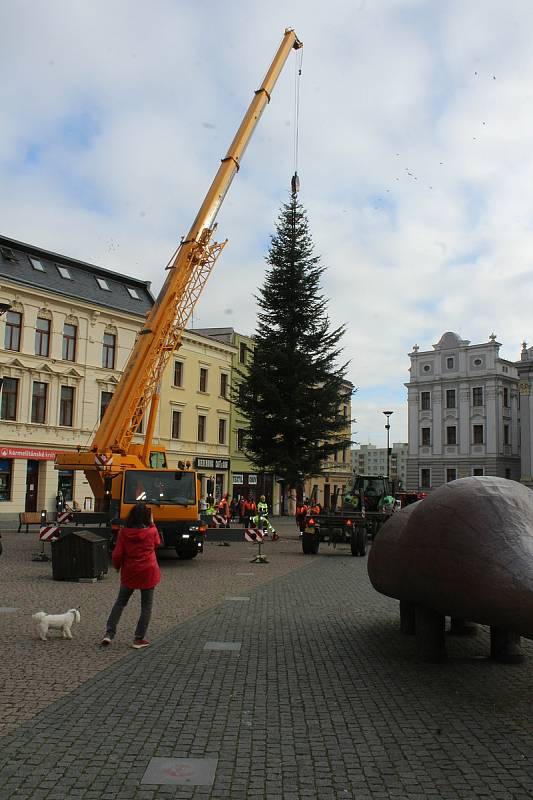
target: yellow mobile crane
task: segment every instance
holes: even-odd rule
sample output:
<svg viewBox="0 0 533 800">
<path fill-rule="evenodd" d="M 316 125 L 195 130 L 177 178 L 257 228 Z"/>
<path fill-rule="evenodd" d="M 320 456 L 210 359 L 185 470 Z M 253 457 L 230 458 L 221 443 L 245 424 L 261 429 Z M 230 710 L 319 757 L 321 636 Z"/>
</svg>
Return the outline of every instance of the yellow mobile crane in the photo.
<svg viewBox="0 0 533 800">
<path fill-rule="evenodd" d="M 96 512 L 107 512 L 116 524 L 125 519 L 133 504 L 144 501 L 154 506 L 154 517 L 166 546 L 173 546 L 181 558 L 193 558 L 204 547 L 198 509 L 199 489 L 196 473 L 180 461 L 177 469 L 168 469 L 164 447 L 152 445 L 159 398 L 159 386 L 167 361 L 180 346 L 184 330 L 213 267 L 225 244 L 212 241 L 216 216 L 240 164 L 244 152 L 291 50 L 301 48 L 302 44 L 292 29 L 287 29 L 262 84 L 258 89 L 224 158 L 187 235 L 181 242 L 167 269 L 167 277 L 132 351 L 122 376 L 97 431 L 90 450 L 58 453 L 55 462 L 56 469 L 84 471 L 96 499 Z M 136 444 L 131 441 L 149 407 L 149 412 L 144 444 Z"/>
</svg>

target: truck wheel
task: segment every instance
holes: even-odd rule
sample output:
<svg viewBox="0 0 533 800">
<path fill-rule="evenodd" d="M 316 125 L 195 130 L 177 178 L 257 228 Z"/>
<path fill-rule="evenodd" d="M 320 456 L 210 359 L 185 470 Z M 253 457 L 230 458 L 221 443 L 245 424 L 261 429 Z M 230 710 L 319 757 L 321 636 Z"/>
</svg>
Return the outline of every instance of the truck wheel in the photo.
<svg viewBox="0 0 533 800">
<path fill-rule="evenodd" d="M 367 531 L 365 527 L 359 530 L 359 554 L 361 557 L 365 556 L 366 552 Z"/>
<path fill-rule="evenodd" d="M 302 540 L 302 549 L 304 554 L 317 554 L 319 546 L 319 541 L 318 536 L 304 532 L 303 531 Z"/>
<path fill-rule="evenodd" d="M 194 548 L 188 547 L 176 546 L 176 552 L 179 558 L 183 560 L 189 560 L 194 558 L 197 556 L 198 550 L 196 544 Z"/>
</svg>

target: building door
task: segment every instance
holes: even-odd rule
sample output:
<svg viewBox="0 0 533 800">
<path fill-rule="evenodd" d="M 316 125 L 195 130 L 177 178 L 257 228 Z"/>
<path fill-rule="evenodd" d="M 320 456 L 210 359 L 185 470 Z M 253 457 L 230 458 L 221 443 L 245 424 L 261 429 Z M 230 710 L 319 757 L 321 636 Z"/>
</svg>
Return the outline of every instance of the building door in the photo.
<svg viewBox="0 0 533 800">
<path fill-rule="evenodd" d="M 37 511 L 37 506 L 38 478 L 39 474 L 39 461 L 35 460 L 28 460 L 27 463 L 26 488 L 25 505 L 25 511 Z"/>
</svg>

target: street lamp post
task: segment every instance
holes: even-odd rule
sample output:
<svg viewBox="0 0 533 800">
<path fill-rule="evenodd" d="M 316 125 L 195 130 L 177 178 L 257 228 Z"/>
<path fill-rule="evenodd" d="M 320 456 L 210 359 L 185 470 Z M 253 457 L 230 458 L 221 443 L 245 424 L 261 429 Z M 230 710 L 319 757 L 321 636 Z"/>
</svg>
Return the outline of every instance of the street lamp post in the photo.
<svg viewBox="0 0 533 800">
<path fill-rule="evenodd" d="M 390 446 L 389 442 L 390 426 L 390 417 L 393 413 L 393 411 L 384 411 L 382 412 L 386 417 L 386 423 L 385 427 L 387 434 L 387 479 L 390 483 Z"/>
</svg>

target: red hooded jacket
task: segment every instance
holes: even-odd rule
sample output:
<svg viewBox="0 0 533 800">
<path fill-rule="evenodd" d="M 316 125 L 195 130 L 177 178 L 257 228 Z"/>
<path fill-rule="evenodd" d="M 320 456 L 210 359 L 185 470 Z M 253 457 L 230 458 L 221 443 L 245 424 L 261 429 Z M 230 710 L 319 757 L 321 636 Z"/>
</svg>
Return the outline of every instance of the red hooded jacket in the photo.
<svg viewBox="0 0 533 800">
<path fill-rule="evenodd" d="M 155 550 L 162 543 L 156 526 L 152 525 L 148 528 L 124 528 L 120 529 L 116 545 L 112 553 L 112 560 L 115 567 L 121 570 L 121 584 L 132 589 L 147 589 L 155 587 L 160 581 L 160 569 L 156 557 Z"/>
</svg>

